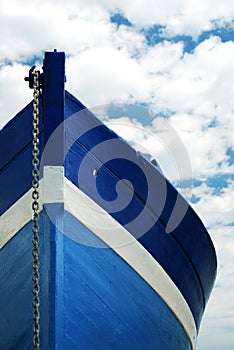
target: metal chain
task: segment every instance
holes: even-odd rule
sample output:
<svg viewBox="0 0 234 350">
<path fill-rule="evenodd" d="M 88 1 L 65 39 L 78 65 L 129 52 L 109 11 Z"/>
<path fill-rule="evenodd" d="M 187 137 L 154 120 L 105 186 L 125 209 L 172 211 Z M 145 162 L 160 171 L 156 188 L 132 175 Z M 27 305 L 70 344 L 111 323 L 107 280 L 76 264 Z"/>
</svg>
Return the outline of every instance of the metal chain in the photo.
<svg viewBox="0 0 234 350">
<path fill-rule="evenodd" d="M 32 230 L 33 235 L 32 242 L 33 246 L 32 251 L 33 260 L 32 265 L 33 270 L 32 277 L 33 284 L 32 289 L 33 296 L 32 300 L 33 310 L 32 314 L 33 324 L 33 349 L 39 350 L 40 344 L 40 323 L 39 325 L 40 315 L 39 309 L 40 303 L 39 294 L 40 290 L 39 281 L 39 218 L 39 153 L 39 92 L 40 94 L 39 86 L 39 82 L 40 72 L 35 70 L 34 69 L 33 76 L 33 87 L 34 91 L 33 94 L 33 139 L 32 143 L 33 147 L 32 154 L 33 157 L 32 162 L 33 167 L 32 174 L 33 177 L 32 184 L 33 189 L 32 194 L 32 208 L 33 212 L 32 221 L 33 221 Z"/>
</svg>

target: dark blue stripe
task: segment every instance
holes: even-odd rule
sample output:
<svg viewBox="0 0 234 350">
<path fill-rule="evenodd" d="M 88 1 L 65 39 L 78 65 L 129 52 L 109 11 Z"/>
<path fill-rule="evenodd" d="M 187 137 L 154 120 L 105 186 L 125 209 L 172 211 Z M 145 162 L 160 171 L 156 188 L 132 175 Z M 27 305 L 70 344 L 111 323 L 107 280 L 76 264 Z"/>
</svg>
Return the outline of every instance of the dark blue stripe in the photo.
<svg viewBox="0 0 234 350">
<path fill-rule="evenodd" d="M 27 144 L 21 151 L 17 153 L 16 157 L 9 163 L 4 168 L 0 173 L 0 216 L 8 209 L 31 188 L 32 184 L 32 144 Z M 43 145 L 43 131 L 40 137 L 40 145 L 39 147 L 41 152 Z"/>
<path fill-rule="evenodd" d="M 20 153 L 31 143 L 32 139 L 32 113 L 33 109 L 32 107 L 32 103 L 29 103 L 26 107 L 15 116 L 0 132 L 0 172 L 14 160 L 17 156 L 19 152 Z"/>
</svg>

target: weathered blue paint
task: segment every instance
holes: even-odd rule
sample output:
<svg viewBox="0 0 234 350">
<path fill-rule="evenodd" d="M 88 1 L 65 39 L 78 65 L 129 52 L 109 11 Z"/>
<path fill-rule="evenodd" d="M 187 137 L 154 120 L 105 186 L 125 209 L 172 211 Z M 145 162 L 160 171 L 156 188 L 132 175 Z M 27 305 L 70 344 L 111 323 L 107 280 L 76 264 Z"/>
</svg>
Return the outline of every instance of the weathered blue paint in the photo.
<svg viewBox="0 0 234 350">
<path fill-rule="evenodd" d="M 112 250 L 103 244 L 74 218 L 69 214 L 65 212 L 64 223 L 65 231 L 63 248 L 64 266 L 64 286 L 66 290 L 60 303 L 65 314 L 64 325 L 64 346 L 60 348 L 79 349 L 148 349 L 190 349 L 190 344 L 180 324 L 163 301 L 139 275 L 135 272 Z M 92 246 L 85 244 L 89 242 Z"/>
<path fill-rule="evenodd" d="M 31 242 L 32 238 L 32 223 L 30 222 L 13 237 L 3 249 L 0 249 L 0 349 L 3 350 L 31 350 L 32 348 L 32 268 L 32 246 Z M 48 331 L 50 327 L 49 322 L 49 258 L 50 256 L 49 251 L 50 247 L 49 240 L 49 230 L 46 229 L 50 223 L 45 215 L 41 214 L 39 224 L 42 229 L 40 233 L 40 289 L 41 287 L 40 295 L 41 303 L 40 307 L 41 319 L 41 349 L 49 349 L 49 335 Z"/>
<path fill-rule="evenodd" d="M 137 273 L 113 251 L 103 243 L 71 215 L 65 212 L 63 217 L 59 218 L 63 221 L 64 235 L 49 221 L 45 210 L 41 215 L 40 225 L 41 229 L 41 315 L 41 349 L 99 350 L 109 349 L 144 350 L 155 349 L 172 350 L 176 349 L 191 350 L 190 343 L 180 323 L 165 303 Z M 0 251 L 1 273 L 0 304 L 1 315 L 0 332 L 0 349 L 8 350 L 13 349 L 31 349 L 31 341 L 32 337 L 31 322 L 31 221 Z M 59 205 L 55 205 L 55 215 L 58 215 Z"/>
</svg>

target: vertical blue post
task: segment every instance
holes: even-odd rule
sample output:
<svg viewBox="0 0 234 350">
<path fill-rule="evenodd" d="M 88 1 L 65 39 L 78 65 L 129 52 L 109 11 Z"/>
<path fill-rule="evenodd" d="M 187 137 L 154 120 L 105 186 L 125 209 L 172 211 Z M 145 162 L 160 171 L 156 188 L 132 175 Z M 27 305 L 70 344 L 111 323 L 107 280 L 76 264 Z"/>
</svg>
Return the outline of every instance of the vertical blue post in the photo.
<svg viewBox="0 0 234 350">
<path fill-rule="evenodd" d="M 46 52 L 45 55 L 43 67 L 44 71 L 43 86 L 43 107 L 44 129 L 44 137 L 45 145 L 54 131 L 64 120 L 64 112 L 65 84 L 65 52 L 59 52 L 55 51 L 53 52 Z M 53 151 L 53 154 L 48 156 L 50 157 L 45 161 L 49 163 L 43 165 L 63 165 L 64 140 L 63 139 L 64 137 L 63 128 L 61 128 L 60 133 Z"/>
</svg>

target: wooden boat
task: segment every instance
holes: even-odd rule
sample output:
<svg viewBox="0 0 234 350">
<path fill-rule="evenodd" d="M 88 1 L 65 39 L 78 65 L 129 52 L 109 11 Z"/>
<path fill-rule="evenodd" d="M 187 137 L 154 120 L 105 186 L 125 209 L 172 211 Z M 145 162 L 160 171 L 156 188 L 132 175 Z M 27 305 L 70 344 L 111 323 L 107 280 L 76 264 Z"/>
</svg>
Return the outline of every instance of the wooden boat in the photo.
<svg viewBox="0 0 234 350">
<path fill-rule="evenodd" d="M 64 89 L 65 73 L 65 57 L 64 52 L 45 52 L 43 72 L 40 76 L 40 100 L 39 107 L 40 123 L 39 144 L 41 160 L 40 167 L 39 226 L 40 296 L 40 349 L 80 349 L 188 350 L 195 349 L 200 322 L 214 283 L 217 265 L 214 247 L 204 225 L 190 206 L 164 176 L 151 164 L 99 120 L 74 97 Z M 32 123 L 33 103 L 31 102 L 10 121 L 0 132 L 0 194 L 0 350 L 32 349 L 32 198 Z M 28 79 L 31 86 L 33 77 L 32 70 Z"/>
</svg>

